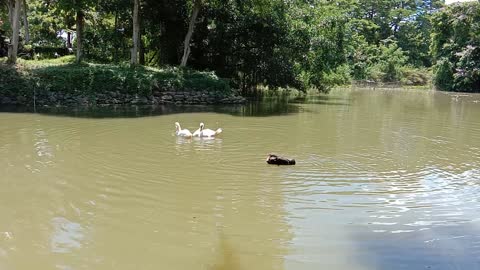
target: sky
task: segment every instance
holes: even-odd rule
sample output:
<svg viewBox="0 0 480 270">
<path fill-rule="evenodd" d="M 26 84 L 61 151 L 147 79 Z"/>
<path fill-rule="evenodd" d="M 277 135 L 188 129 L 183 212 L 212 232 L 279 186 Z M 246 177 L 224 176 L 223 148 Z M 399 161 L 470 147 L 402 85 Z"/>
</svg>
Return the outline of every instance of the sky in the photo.
<svg viewBox="0 0 480 270">
<path fill-rule="evenodd" d="M 457 2 L 462 2 L 473 1 L 475 0 L 446 0 L 445 3 L 448 4 L 454 3 Z"/>
</svg>

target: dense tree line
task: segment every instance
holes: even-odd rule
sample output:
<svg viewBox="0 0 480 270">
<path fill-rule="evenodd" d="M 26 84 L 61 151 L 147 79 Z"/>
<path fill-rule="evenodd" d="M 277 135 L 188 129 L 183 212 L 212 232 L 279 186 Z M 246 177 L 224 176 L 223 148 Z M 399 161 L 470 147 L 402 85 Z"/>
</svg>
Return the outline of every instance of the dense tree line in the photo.
<svg viewBox="0 0 480 270">
<path fill-rule="evenodd" d="M 21 51 L 53 53 L 48 48 L 65 48 L 75 52 L 78 63 L 85 57 L 90 61 L 117 63 L 129 61 L 131 65 L 163 66 L 187 66 L 194 69 L 215 71 L 221 77 L 230 78 L 233 85 L 245 93 L 253 92 L 259 86 L 327 89 L 330 85 L 348 83 L 351 79 L 422 84 L 428 80 L 427 69 L 434 66 L 435 82 L 441 89 L 479 91 L 479 2 L 444 7 L 441 0 L 165 0 L 2 0 L 1 29 L 11 37 L 10 42 L 12 55 L 20 43 Z M 57 37 L 62 28 L 68 36 L 66 40 Z"/>
<path fill-rule="evenodd" d="M 468 92 L 480 92 L 480 2 L 471 2 L 460 5 L 453 5 L 441 12 L 436 13 L 432 19 L 433 28 L 432 35 L 431 53 L 435 63 L 434 72 L 435 83 L 437 87 L 444 90 Z"/>
</svg>

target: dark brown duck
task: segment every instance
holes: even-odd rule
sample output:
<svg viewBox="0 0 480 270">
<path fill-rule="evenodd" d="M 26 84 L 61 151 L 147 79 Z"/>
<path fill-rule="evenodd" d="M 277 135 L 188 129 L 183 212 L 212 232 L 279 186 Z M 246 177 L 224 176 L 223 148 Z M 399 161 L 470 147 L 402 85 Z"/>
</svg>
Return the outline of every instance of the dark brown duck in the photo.
<svg viewBox="0 0 480 270">
<path fill-rule="evenodd" d="M 273 154 L 269 154 L 266 160 L 266 161 L 268 164 L 281 165 L 294 165 L 296 164 L 295 159 L 290 159 L 283 157 L 278 156 Z"/>
</svg>

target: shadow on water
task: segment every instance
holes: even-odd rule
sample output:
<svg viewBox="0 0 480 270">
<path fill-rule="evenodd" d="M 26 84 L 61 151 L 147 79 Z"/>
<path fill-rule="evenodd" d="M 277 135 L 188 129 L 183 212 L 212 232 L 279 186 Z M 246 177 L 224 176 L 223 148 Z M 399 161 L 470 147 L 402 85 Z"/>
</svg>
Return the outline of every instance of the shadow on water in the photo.
<svg viewBox="0 0 480 270">
<path fill-rule="evenodd" d="M 0 113 L 4 112 L 17 113 L 37 113 L 46 115 L 85 118 L 131 118 L 186 113 L 193 113 L 212 112 L 244 117 L 263 117 L 295 114 L 306 110 L 299 105 L 304 104 L 313 104 L 339 106 L 349 106 L 349 101 L 345 98 L 324 95 L 318 96 L 299 97 L 293 99 L 277 98 L 267 98 L 257 101 L 252 101 L 246 104 L 210 105 L 108 105 L 103 106 L 53 107 L 42 107 L 38 108 L 19 106 L 0 106 Z"/>
<path fill-rule="evenodd" d="M 218 255 L 213 266 L 209 269 L 212 270 L 240 270 L 241 268 L 237 260 L 237 258 L 235 258 L 234 250 L 232 248 L 229 244 L 224 234 L 222 233 L 219 240 L 220 241 L 219 246 Z"/>
<path fill-rule="evenodd" d="M 303 110 L 299 105 L 299 100 L 294 104 L 286 100 L 274 99 L 250 102 L 246 104 L 228 105 L 190 105 L 186 106 L 178 105 L 151 105 L 139 106 L 119 105 L 97 106 L 69 107 L 43 107 L 39 108 L 11 106 L 0 106 L 0 112 L 21 113 L 37 113 L 46 115 L 71 117 L 90 118 L 131 118 L 186 113 L 195 113 L 210 112 L 226 114 L 245 117 L 263 117 L 285 115 L 298 113 Z"/>
<path fill-rule="evenodd" d="M 298 97 L 293 99 L 289 101 L 289 103 L 296 104 L 314 104 L 322 105 L 343 106 L 349 106 L 349 99 L 344 97 L 338 97 L 323 95 L 317 95 L 319 96 L 314 96 Z"/>
<path fill-rule="evenodd" d="M 440 270 L 463 269 L 480 269 L 480 232 L 478 228 L 472 224 L 459 224 L 455 226 L 441 226 L 405 233 L 379 233 L 371 232 L 358 235 L 356 240 L 358 253 L 358 260 L 363 261 L 374 262 L 378 269 L 436 269 Z"/>
</svg>

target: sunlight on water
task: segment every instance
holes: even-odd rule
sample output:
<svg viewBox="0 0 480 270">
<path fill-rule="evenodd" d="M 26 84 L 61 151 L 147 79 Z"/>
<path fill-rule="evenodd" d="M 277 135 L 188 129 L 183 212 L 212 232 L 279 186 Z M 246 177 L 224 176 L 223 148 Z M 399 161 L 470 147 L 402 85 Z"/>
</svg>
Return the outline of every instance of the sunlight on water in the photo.
<svg viewBox="0 0 480 270">
<path fill-rule="evenodd" d="M 394 90 L 342 90 L 329 95 L 294 100 L 289 103 L 268 100 L 243 106 L 217 106 L 114 108 L 44 109 L 34 114 L 26 110 L 0 113 L 0 269 L 205 269 L 209 270 L 304 269 L 480 269 L 480 150 L 480 109 L 477 95 L 466 95 L 453 99 L 448 93 Z M 210 129 L 221 127 L 224 131 L 219 138 L 209 140 L 176 138 L 173 123 L 177 121 L 193 132 L 201 121 Z M 270 166 L 265 163 L 266 155 L 272 152 L 297 159 L 296 166 Z"/>
</svg>

